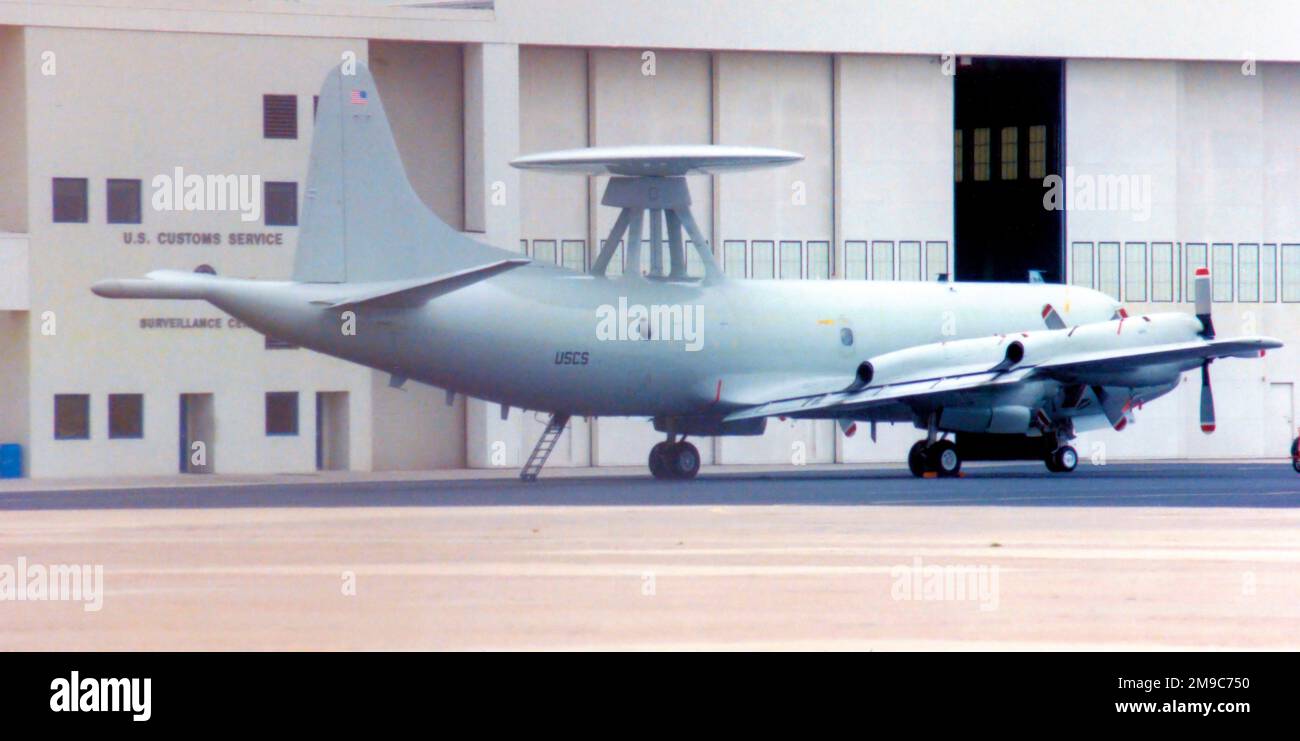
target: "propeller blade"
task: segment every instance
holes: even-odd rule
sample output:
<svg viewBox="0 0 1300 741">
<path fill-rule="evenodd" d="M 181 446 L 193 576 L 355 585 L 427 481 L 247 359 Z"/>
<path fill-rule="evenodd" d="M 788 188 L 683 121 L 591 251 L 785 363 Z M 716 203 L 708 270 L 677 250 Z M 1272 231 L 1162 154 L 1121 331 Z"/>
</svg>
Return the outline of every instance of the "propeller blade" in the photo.
<svg viewBox="0 0 1300 741">
<path fill-rule="evenodd" d="M 1215 431 L 1215 415 L 1212 389 L 1209 372 L 1210 360 L 1202 364 L 1202 381 L 1200 401 L 1200 423 L 1201 429 L 1206 435 Z"/>
<path fill-rule="evenodd" d="M 1063 329 L 1067 326 L 1059 314 L 1051 304 L 1045 304 L 1042 309 L 1042 318 L 1046 326 L 1050 330 L 1056 330 Z"/>
<path fill-rule="evenodd" d="M 1201 335 L 1207 339 L 1214 339 L 1215 333 L 1211 317 L 1212 311 L 1212 284 L 1208 268 L 1198 267 L 1195 272 L 1194 283 L 1195 308 L 1197 318 L 1201 321 L 1203 328 Z"/>
<path fill-rule="evenodd" d="M 1128 424 L 1129 401 L 1127 397 L 1111 393 L 1101 386 L 1093 386 L 1092 389 L 1110 425 L 1117 431 L 1122 431 Z"/>
</svg>

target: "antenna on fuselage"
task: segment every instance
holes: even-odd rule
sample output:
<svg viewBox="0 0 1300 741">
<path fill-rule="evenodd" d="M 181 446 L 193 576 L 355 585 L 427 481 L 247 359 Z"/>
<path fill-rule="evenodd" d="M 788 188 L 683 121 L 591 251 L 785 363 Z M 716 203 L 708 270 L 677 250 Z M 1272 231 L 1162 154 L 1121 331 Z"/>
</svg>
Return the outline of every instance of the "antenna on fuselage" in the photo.
<svg viewBox="0 0 1300 741">
<path fill-rule="evenodd" d="M 590 274 L 602 278 L 626 233 L 627 242 L 625 278 L 640 279 L 640 251 L 644 240 L 643 227 L 648 218 L 650 227 L 651 277 L 679 280 L 688 279 L 687 258 L 683 242 L 683 233 L 688 236 L 704 267 L 706 282 L 721 278 L 722 272 L 690 209 L 691 202 L 686 180 L 687 174 L 713 174 L 788 165 L 804 159 L 799 153 L 767 148 L 697 145 L 675 146 L 602 147 L 540 153 L 517 158 L 510 164 L 517 168 L 586 175 L 611 175 L 600 203 L 622 210 L 591 267 Z M 664 224 L 667 228 L 668 274 L 663 273 Z"/>
</svg>

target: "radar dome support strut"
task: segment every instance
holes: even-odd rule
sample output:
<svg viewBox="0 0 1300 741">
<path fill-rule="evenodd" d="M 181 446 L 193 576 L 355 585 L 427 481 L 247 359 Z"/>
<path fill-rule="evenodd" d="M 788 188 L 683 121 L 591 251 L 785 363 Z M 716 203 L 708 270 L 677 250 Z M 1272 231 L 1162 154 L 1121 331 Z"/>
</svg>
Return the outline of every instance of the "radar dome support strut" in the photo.
<svg viewBox="0 0 1300 741">
<path fill-rule="evenodd" d="M 539 153 L 518 158 L 510 163 L 516 168 L 588 175 L 611 175 L 600 203 L 622 210 L 590 269 L 592 276 L 604 277 L 621 241 L 627 236 L 625 280 L 643 280 L 640 270 L 645 224 L 649 221 L 651 279 L 689 280 L 687 254 L 683 239 L 685 235 L 703 265 L 705 284 L 722 279 L 723 274 L 711 248 L 690 211 L 691 201 L 685 175 L 692 174 L 714 174 L 788 165 L 803 160 L 802 155 L 778 149 L 711 145 L 602 147 Z M 667 239 L 668 271 L 664 273 L 665 226 Z"/>
<path fill-rule="evenodd" d="M 718 280 L 722 274 L 708 242 L 704 237 L 690 210 L 691 202 L 685 176 L 615 176 L 609 181 L 602 198 L 602 205 L 620 208 L 620 213 L 590 270 L 592 275 L 603 277 L 626 233 L 627 241 L 625 278 L 639 278 L 640 254 L 644 241 L 643 226 L 647 213 L 650 229 L 651 277 L 665 277 L 671 280 L 688 279 L 687 256 L 684 248 L 683 233 L 688 237 L 704 268 L 706 282 Z M 665 225 L 669 260 L 666 277 L 664 273 L 663 256 Z"/>
</svg>

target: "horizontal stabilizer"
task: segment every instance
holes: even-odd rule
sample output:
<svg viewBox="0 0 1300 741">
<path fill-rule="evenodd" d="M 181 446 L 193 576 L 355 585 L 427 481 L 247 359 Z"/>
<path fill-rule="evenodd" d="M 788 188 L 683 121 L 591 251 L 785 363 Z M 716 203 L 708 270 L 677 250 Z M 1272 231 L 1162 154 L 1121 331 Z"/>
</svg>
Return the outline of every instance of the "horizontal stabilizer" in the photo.
<svg viewBox="0 0 1300 741">
<path fill-rule="evenodd" d="M 358 288 L 371 289 L 367 292 L 330 304 L 331 309 L 357 308 L 362 306 L 386 308 L 408 308 L 422 305 L 432 299 L 447 294 L 528 263 L 530 259 L 521 257 L 506 259 L 433 277 L 359 285 Z"/>
<path fill-rule="evenodd" d="M 163 299 L 204 300 L 209 298 L 211 289 L 224 279 L 209 274 L 167 270 L 159 270 L 148 273 L 145 278 L 129 279 L 109 279 L 96 282 L 91 287 L 92 292 L 103 298 L 122 299 Z"/>
</svg>

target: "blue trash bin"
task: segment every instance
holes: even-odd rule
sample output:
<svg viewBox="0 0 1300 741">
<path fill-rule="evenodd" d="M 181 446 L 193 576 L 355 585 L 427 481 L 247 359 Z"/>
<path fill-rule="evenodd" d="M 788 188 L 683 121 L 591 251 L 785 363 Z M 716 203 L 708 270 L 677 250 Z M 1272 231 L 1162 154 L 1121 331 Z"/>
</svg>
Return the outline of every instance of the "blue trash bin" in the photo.
<svg viewBox="0 0 1300 741">
<path fill-rule="evenodd" d="M 22 478 L 22 447 L 18 444 L 0 444 L 0 479 L 9 478 Z"/>
</svg>

